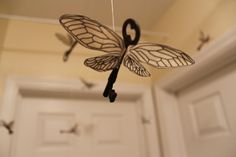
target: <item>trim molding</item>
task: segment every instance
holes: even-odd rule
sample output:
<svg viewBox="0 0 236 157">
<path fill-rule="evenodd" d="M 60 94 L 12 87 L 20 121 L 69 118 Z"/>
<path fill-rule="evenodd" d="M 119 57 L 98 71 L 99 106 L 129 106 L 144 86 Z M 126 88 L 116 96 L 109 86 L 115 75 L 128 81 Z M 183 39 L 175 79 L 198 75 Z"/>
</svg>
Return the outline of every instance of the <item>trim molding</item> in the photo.
<svg viewBox="0 0 236 157">
<path fill-rule="evenodd" d="M 177 69 L 156 83 L 154 87 L 155 99 L 157 107 L 158 122 L 160 126 L 160 131 L 164 157 L 187 157 L 187 152 L 185 146 L 184 138 L 183 133 L 182 126 L 178 109 L 178 102 L 176 93 L 181 90 L 208 76 L 212 73 L 231 63 L 235 62 L 236 58 L 236 28 L 233 30 L 228 32 L 220 38 L 212 42 L 209 46 L 205 48 L 197 54 L 196 54 L 194 58 L 196 62 L 195 66 L 185 68 Z"/>
<path fill-rule="evenodd" d="M 3 19 L 18 20 L 32 22 L 43 23 L 48 24 L 52 24 L 59 25 L 59 24 L 58 20 L 54 19 L 44 18 L 33 17 L 23 16 L 15 15 L 5 14 L 1 14 L 0 12 L 0 19 Z M 151 36 L 155 37 L 156 36 L 160 37 L 164 39 L 169 39 L 170 37 L 170 35 L 166 33 L 162 32 L 157 32 L 145 30 L 142 30 L 142 34 L 147 36 Z M 116 32 L 121 32 L 123 28 L 116 26 L 115 27 Z M 108 26 L 108 27 L 112 29 L 112 26 Z"/>
<path fill-rule="evenodd" d="M 84 86 L 82 82 L 78 80 L 73 81 L 63 80 L 50 80 L 35 78 L 15 77 L 11 77 L 7 79 L 4 99 L 3 103 L 1 107 L 1 117 L 8 121 L 15 119 L 16 111 L 17 106 L 19 98 L 25 95 L 44 94 L 58 94 L 61 96 L 76 98 L 79 96 L 84 98 L 91 99 L 91 95 L 95 99 L 110 101 L 106 98 L 103 98 L 102 93 L 103 92 L 105 83 L 96 83 L 96 86 L 90 90 L 83 88 Z M 143 112 L 139 113 L 141 117 L 148 118 L 149 121 L 151 121 L 152 125 L 143 125 L 145 136 L 146 145 L 143 144 L 144 149 L 146 150 L 142 156 L 153 157 L 161 157 L 160 152 L 159 140 L 157 127 L 155 109 L 154 102 L 152 98 L 152 93 L 151 88 L 147 86 L 133 85 L 120 84 L 116 88 L 119 94 L 116 101 L 123 100 L 137 102 L 137 104 L 141 104 L 142 111 Z M 10 155 L 6 155 L 3 157 L 10 157 L 11 155 L 10 150 L 14 145 L 12 142 L 8 147 L 1 151 L 5 154 L 10 154 Z M 15 136 L 13 135 L 10 141 L 14 141 Z M 0 146 L 7 141 L 0 141 Z M 6 135 L 1 136 L 7 136 Z"/>
<path fill-rule="evenodd" d="M 176 69 L 175 72 L 171 73 L 166 77 L 157 82 L 158 86 L 169 91 L 174 92 L 180 90 L 204 77 L 217 70 L 226 65 L 231 63 L 236 60 L 236 28 L 224 34 L 221 38 L 217 39 L 211 43 L 210 42 L 209 46 L 203 48 L 202 51 L 196 53 L 194 57 L 196 63 L 192 66 L 183 68 Z"/>
<path fill-rule="evenodd" d="M 181 123 L 177 105 L 178 105 L 178 102 L 174 94 L 172 94 L 162 89 L 157 86 L 155 86 L 154 90 L 155 96 L 155 100 L 157 108 L 156 112 L 157 112 L 160 135 L 161 144 L 163 157 L 187 157 L 186 152 L 186 150 L 184 142 L 184 137 L 182 131 Z"/>
<path fill-rule="evenodd" d="M 15 15 L 5 14 L 0 13 L 0 19 L 16 20 L 26 21 L 33 22 L 41 23 L 52 24 L 59 24 L 58 20 L 53 19 L 41 18 L 32 17 L 24 16 Z"/>
</svg>

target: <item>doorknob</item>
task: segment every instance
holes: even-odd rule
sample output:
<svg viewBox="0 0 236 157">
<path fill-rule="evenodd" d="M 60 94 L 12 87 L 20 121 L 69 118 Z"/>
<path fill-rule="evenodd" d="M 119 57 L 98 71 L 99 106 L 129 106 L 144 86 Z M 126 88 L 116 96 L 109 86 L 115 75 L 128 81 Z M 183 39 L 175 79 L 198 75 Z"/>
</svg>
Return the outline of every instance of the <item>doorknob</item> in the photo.
<svg viewBox="0 0 236 157">
<path fill-rule="evenodd" d="M 79 129 L 78 128 L 79 126 L 76 122 L 76 124 L 72 126 L 72 127 L 68 129 L 64 129 L 60 130 L 60 133 L 63 134 L 70 134 L 79 135 L 80 133 Z"/>
</svg>

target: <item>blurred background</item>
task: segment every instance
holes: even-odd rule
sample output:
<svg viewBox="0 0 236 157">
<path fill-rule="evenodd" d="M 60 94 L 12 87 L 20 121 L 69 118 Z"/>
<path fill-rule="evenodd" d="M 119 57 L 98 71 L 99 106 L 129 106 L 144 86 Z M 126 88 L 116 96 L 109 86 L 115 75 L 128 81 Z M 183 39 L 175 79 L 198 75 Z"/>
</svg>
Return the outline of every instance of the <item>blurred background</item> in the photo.
<svg viewBox="0 0 236 157">
<path fill-rule="evenodd" d="M 150 0 L 146 1 L 140 0 L 114 0 L 114 19 L 116 31 L 119 35 L 123 22 L 128 18 L 134 18 L 141 27 L 141 42 L 151 42 L 169 45 L 185 52 L 196 60 L 195 76 L 192 72 L 192 78 L 187 72 L 189 67 L 177 69 L 156 69 L 146 65 L 152 76 L 145 78 L 139 77 L 122 67 L 117 80 L 117 84 L 122 86 L 121 90 L 126 94 L 126 89 L 129 85 L 140 90 L 153 90 L 148 101 L 137 97 L 130 99 L 121 96 L 120 107 L 116 106 L 111 107 L 107 100 L 94 99 L 90 101 L 85 94 L 81 96 L 72 93 L 70 99 L 66 98 L 60 101 L 54 97 L 63 97 L 61 93 L 56 95 L 51 93 L 50 98 L 46 98 L 47 93 L 42 93 L 26 91 L 22 93 L 28 98 L 22 98 L 21 103 L 24 107 L 19 107 L 12 114 L 19 118 L 19 123 L 15 125 L 16 131 L 10 136 L 7 130 L 0 126 L 0 157 L 7 157 L 19 157 L 42 156 L 61 157 L 67 155 L 72 157 L 76 155 L 85 156 L 94 156 L 100 153 L 102 157 L 116 154 L 118 156 L 150 156 L 175 157 L 179 156 L 194 157 L 216 157 L 221 156 L 234 157 L 236 153 L 234 149 L 236 145 L 236 126 L 234 112 L 235 99 L 233 95 L 236 91 L 235 62 L 236 49 L 231 53 L 230 62 L 217 58 L 215 62 L 208 58 L 211 62 L 198 65 L 204 61 L 204 56 L 214 56 L 214 46 L 220 46 L 222 39 L 230 40 L 235 37 L 236 21 L 236 0 Z M 67 62 L 63 62 L 64 52 L 70 48 L 65 44 L 54 34 L 60 34 L 67 39 L 67 33 L 59 23 L 58 18 L 64 14 L 77 14 L 86 16 L 112 28 L 112 9 L 110 0 L 50 0 L 42 0 L 38 1 L 32 0 L 0 0 L 0 119 L 3 127 L 3 120 L 10 124 L 12 117 L 3 112 L 12 97 L 6 91 L 10 88 L 7 82 L 12 78 L 24 78 L 25 82 L 34 80 L 46 80 L 52 83 L 59 82 L 75 83 L 82 84 L 81 91 L 85 90 L 89 94 L 90 88 L 85 83 L 99 84 L 105 85 L 110 72 L 100 73 L 84 66 L 83 62 L 86 58 L 95 56 L 103 53 L 90 50 L 78 45 L 74 49 Z M 176 130 L 164 130 L 174 123 L 168 121 L 159 123 L 162 115 L 160 105 L 167 102 L 159 102 L 156 88 L 160 88 L 175 96 L 175 100 L 178 104 L 174 111 L 179 120 L 177 130 L 181 138 L 183 151 L 176 154 L 170 153 L 176 151 L 178 143 L 176 138 L 174 144 L 165 144 L 171 141 L 171 133 Z M 68 145 L 67 133 L 63 134 L 62 130 L 63 137 L 53 133 L 53 130 L 66 126 L 65 132 L 77 134 L 77 122 L 73 115 L 79 119 L 86 119 L 86 111 L 92 115 L 99 115 L 93 122 L 103 126 L 96 134 L 97 140 L 110 146 L 98 148 L 89 144 L 81 132 L 82 139 L 70 139 Z M 142 109 L 137 109 L 135 104 L 145 105 L 147 103 L 152 107 L 148 107 L 148 115 L 155 119 L 150 126 L 149 131 L 154 129 L 154 133 L 140 133 L 140 129 L 145 131 L 146 123 L 151 123 L 149 117 L 142 117 L 142 126 L 131 126 L 138 121 L 134 119 Z M 42 136 L 34 133 L 26 133 L 26 131 L 31 129 L 26 122 L 36 130 L 40 128 L 46 128 L 45 138 L 46 146 L 41 148 L 39 142 L 34 141 L 33 136 Z M 189 83 L 177 88 L 176 80 L 170 80 L 179 73 L 188 76 Z M 204 77 L 199 71 L 216 66 L 222 62 L 228 62 L 210 73 L 204 72 Z M 116 127 L 129 128 L 129 133 L 125 134 L 118 132 Z M 83 141 L 79 145 L 81 151 L 77 152 L 73 149 L 77 140 Z M 130 140 L 121 146 L 115 143 L 125 137 Z M 130 112 L 130 117 L 125 117 L 131 121 L 119 120 L 119 114 L 128 116 Z M 229 56 L 227 52 L 221 52 L 227 49 L 227 43 L 218 54 Z M 95 126 L 90 126 L 90 117 L 85 128 L 88 132 Z M 152 142 L 145 143 L 145 138 L 150 140 L 150 136 L 156 137 L 151 147 Z M 32 139 L 24 144 L 24 139 L 29 134 Z M 39 115 L 36 121 L 27 121 L 27 119 L 34 119 L 34 115 Z M 128 149 L 137 152 L 128 154 Z M 91 107 L 95 103 L 102 107 Z M 102 114 L 97 114 L 94 110 L 100 110 Z M 196 81 L 195 77 L 202 81 L 192 84 Z M 95 91 L 100 91 L 100 87 L 95 87 Z M 139 151 L 144 144 L 145 150 Z M 110 113 L 115 113 L 111 116 L 105 117 Z M 136 92 L 131 90 L 131 96 Z M 199 73 L 203 78 L 197 77 Z M 71 89 L 75 85 L 69 85 Z M 55 104 L 59 104 L 58 110 Z M 76 103 L 80 104 L 77 109 Z M 129 139 L 133 132 L 134 136 Z M 98 153 L 91 153 L 93 150 Z M 77 111 L 71 115 L 72 111 Z M 36 144 L 33 148 L 32 143 Z M 66 104 L 71 107 L 67 108 Z M 172 87 L 172 83 L 176 88 Z"/>
</svg>

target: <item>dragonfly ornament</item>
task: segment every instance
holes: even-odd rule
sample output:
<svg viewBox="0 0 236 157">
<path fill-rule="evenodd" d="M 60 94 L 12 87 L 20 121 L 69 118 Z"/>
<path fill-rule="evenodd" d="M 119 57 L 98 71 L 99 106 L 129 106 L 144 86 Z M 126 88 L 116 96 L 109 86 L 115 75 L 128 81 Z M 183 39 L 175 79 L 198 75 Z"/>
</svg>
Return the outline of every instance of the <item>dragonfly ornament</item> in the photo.
<svg viewBox="0 0 236 157">
<path fill-rule="evenodd" d="M 101 51 L 105 52 L 107 54 L 90 58 L 87 58 L 84 62 L 85 66 L 87 66 L 97 71 L 102 72 L 112 70 L 103 94 L 104 97 L 109 97 L 110 102 L 114 102 L 117 96 L 117 94 L 113 88 L 113 84 L 115 83 L 120 67 L 123 61 L 123 65 L 136 74 L 143 77 L 150 77 L 151 74 L 146 69 L 141 63 L 145 63 L 156 68 L 163 68 L 185 66 L 194 64 L 194 60 L 189 56 L 185 53 L 180 50 L 173 48 L 169 46 L 155 43 L 138 43 L 141 34 L 140 29 L 137 23 L 132 19 L 127 19 L 124 23 L 122 29 L 122 33 L 123 39 L 117 34 L 109 28 L 105 26 L 94 20 L 82 15 L 67 15 L 62 15 L 59 19 L 60 23 L 71 36 L 81 45 L 89 49 Z M 129 27 L 134 30 L 135 34 L 133 38 L 127 32 L 128 25 Z"/>
</svg>

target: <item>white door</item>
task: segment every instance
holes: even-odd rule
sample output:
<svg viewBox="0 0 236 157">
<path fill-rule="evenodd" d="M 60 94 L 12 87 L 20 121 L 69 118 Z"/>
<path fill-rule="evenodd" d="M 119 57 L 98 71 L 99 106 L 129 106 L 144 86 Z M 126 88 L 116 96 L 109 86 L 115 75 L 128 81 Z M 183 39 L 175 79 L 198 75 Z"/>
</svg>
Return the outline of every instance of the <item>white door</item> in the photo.
<svg viewBox="0 0 236 157">
<path fill-rule="evenodd" d="M 106 100 L 84 99 L 77 99 L 34 97 L 23 97 L 17 111 L 14 140 L 11 152 L 12 152 L 11 157 L 79 157 L 77 156 L 85 157 L 136 157 L 145 156 L 145 144 L 143 126 L 140 115 L 141 109 L 140 103 L 129 101 L 122 101 L 111 104 Z"/>
<path fill-rule="evenodd" d="M 179 102 L 178 107 L 180 113 L 183 129 L 185 140 L 185 144 L 187 152 L 188 157 L 236 157 L 236 65 L 235 63 L 231 65 L 223 68 L 217 72 L 206 78 L 196 83 L 187 89 L 183 90 L 178 93 L 178 98 Z"/>
</svg>

